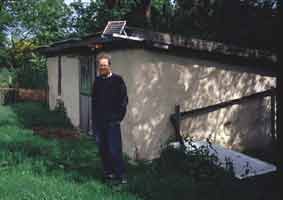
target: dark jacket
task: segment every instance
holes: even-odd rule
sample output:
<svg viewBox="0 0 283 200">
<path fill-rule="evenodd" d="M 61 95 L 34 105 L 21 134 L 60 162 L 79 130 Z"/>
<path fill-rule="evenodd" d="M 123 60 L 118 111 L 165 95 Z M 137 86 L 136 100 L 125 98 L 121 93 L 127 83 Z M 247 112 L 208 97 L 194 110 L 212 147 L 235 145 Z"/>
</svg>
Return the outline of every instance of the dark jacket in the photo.
<svg viewBox="0 0 283 200">
<path fill-rule="evenodd" d="M 104 125 L 110 123 L 116 122 L 118 123 L 122 121 L 126 113 L 128 101 L 127 90 L 125 83 L 121 76 L 113 73 L 111 77 L 106 78 L 98 77 L 95 81 L 93 85 L 92 92 L 92 107 L 93 125 L 95 126 Z"/>
</svg>

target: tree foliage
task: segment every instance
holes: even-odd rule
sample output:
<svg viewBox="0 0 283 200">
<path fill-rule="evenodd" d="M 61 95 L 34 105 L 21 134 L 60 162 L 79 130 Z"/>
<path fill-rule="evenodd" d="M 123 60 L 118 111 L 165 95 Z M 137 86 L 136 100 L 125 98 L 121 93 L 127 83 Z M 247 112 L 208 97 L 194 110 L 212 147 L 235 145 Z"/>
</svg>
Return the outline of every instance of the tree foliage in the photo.
<svg viewBox="0 0 283 200">
<path fill-rule="evenodd" d="M 220 0 L 93 0 L 87 4 L 82 2 L 82 0 L 77 0 L 69 5 L 65 4 L 64 0 L 0 0 L 0 67 L 6 67 L 10 69 L 17 69 L 21 68 L 21 72 L 28 72 L 27 68 L 39 69 L 45 71 L 46 65 L 41 59 L 31 51 L 40 45 L 47 44 L 68 37 L 73 37 L 98 32 L 103 30 L 107 22 L 111 20 L 126 20 L 128 26 L 139 27 L 155 31 L 168 32 L 182 35 L 220 41 L 227 43 L 236 44 L 241 46 L 272 49 L 276 46 L 276 39 L 275 35 L 278 24 L 276 8 L 279 0 L 232 0 L 228 1 Z"/>
<path fill-rule="evenodd" d="M 9 1 L 5 4 L 5 8 L 9 13 L 12 17 L 11 23 L 8 28 L 8 31 L 12 38 L 16 40 L 32 39 L 38 44 L 44 44 L 58 39 L 64 37 L 67 31 L 68 25 L 68 19 L 69 9 L 65 4 L 63 0 L 23 0 L 19 1 Z"/>
<path fill-rule="evenodd" d="M 221 41 L 228 43 L 235 44 L 247 47 L 263 48 L 272 49 L 276 43 L 274 36 L 278 22 L 276 15 L 278 0 L 232 0 L 228 1 L 220 0 L 131 0 L 127 1 L 123 0 L 106 0 L 102 1 L 93 1 L 93 5 L 105 5 L 99 9 L 93 6 L 87 7 L 88 13 L 96 13 L 92 16 L 97 26 L 95 30 L 100 30 L 97 27 L 103 26 L 109 20 L 127 19 L 128 25 L 151 29 L 155 31 L 171 32 L 191 37 L 191 36 L 205 39 Z"/>
<path fill-rule="evenodd" d="M 19 73 L 17 79 L 20 84 L 26 85 L 28 79 L 32 81 L 36 77 L 42 77 L 42 80 L 37 83 L 37 85 L 41 85 L 41 83 L 46 83 L 46 75 L 42 75 L 42 72 L 46 74 L 46 63 L 32 51 L 40 45 L 45 44 L 64 38 L 69 31 L 69 19 L 70 9 L 64 2 L 64 0 L 23 0 L 19 1 L 11 0 L 1 0 L 0 21 L 0 44 L 2 47 L 0 51 L 0 67 L 5 67 L 11 70 L 15 70 Z"/>
<path fill-rule="evenodd" d="M 148 18 L 145 14 L 145 9 L 144 1 L 134 0 L 119 0 L 110 1 L 100 0 L 92 1 L 88 4 L 84 4 L 81 0 L 79 0 L 69 5 L 72 11 L 71 21 L 71 25 L 73 29 L 73 34 L 77 34 L 79 35 L 101 31 L 107 23 L 107 21 L 116 20 L 127 20 L 128 25 L 132 25 L 140 27 L 147 27 L 149 24 Z"/>
</svg>

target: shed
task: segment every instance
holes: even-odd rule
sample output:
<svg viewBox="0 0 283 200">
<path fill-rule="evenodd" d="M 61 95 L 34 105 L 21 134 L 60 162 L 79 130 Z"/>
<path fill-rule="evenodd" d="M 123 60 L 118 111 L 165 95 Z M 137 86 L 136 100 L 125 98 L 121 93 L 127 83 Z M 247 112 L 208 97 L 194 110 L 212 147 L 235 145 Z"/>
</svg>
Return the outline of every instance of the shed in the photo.
<svg viewBox="0 0 283 200">
<path fill-rule="evenodd" d="M 169 141 L 175 139 L 175 132 L 170 120 L 170 115 L 175 112 L 175 105 L 180 105 L 181 111 L 193 110 L 229 101 L 269 90 L 276 86 L 275 68 L 277 64 L 277 57 L 273 52 L 256 49 L 249 49 L 217 42 L 185 37 L 166 33 L 155 32 L 124 26 L 119 28 L 118 32 L 108 30 L 78 38 L 61 41 L 39 48 L 38 51 L 47 56 L 49 93 L 49 103 L 50 109 L 54 109 L 58 98 L 63 100 L 67 114 L 74 126 L 83 130 L 87 133 L 91 133 L 91 87 L 97 76 L 96 58 L 100 52 L 108 52 L 112 58 L 113 71 L 123 76 L 128 89 L 129 101 L 128 111 L 122 124 L 123 150 L 130 157 L 136 159 L 152 159 L 158 157 L 163 146 Z M 273 143 L 274 135 L 274 117 L 272 113 L 272 98 L 262 97 L 216 110 L 212 112 L 186 119 L 182 124 L 180 129 L 182 137 L 190 137 L 196 140 L 208 138 L 214 143 L 238 151 L 244 151 L 248 149 L 263 150 L 268 150 Z"/>
</svg>

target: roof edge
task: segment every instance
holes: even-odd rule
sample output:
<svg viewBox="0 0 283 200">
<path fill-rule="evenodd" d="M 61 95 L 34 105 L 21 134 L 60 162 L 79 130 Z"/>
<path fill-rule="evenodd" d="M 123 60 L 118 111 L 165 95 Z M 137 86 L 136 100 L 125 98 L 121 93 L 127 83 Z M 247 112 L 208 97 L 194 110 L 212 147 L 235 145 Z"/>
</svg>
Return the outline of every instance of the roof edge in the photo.
<svg viewBox="0 0 283 200">
<path fill-rule="evenodd" d="M 224 56 L 234 56 L 244 58 L 259 60 L 265 60 L 274 64 L 278 64 L 278 57 L 276 53 L 270 50 L 265 50 L 253 48 L 245 48 L 240 46 L 227 44 L 220 42 L 201 39 L 195 38 L 189 38 L 181 35 L 151 31 L 140 28 L 132 27 L 127 26 L 125 29 L 129 37 L 130 38 L 123 38 L 123 40 L 131 40 L 130 37 L 139 37 L 145 39 L 139 42 L 144 42 L 152 45 L 158 48 L 163 48 L 164 44 L 170 52 L 170 47 L 180 47 L 192 50 L 196 50 L 202 52 L 213 53 L 220 54 Z M 36 49 L 43 54 L 54 50 L 59 51 L 61 49 L 85 47 L 83 48 L 89 48 L 89 44 L 100 43 L 108 43 L 115 40 L 115 37 L 104 39 L 106 38 L 101 37 L 102 32 L 97 32 L 89 34 L 76 38 L 72 38 L 55 42 L 47 46 L 42 46 Z"/>
</svg>

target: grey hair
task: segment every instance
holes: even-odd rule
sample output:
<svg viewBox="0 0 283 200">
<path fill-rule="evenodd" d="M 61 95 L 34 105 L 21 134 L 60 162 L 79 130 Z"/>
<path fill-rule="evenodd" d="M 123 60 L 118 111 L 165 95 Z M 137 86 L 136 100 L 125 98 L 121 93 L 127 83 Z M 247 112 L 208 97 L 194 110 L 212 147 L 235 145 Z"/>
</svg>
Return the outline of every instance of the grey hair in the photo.
<svg viewBox="0 0 283 200">
<path fill-rule="evenodd" d="M 112 58 L 111 60 L 111 55 L 110 55 L 106 53 L 100 53 L 97 57 L 97 62 L 100 63 L 98 62 L 102 59 L 107 59 L 108 61 L 108 63 L 111 67 L 112 60 L 111 62 Z"/>
</svg>

